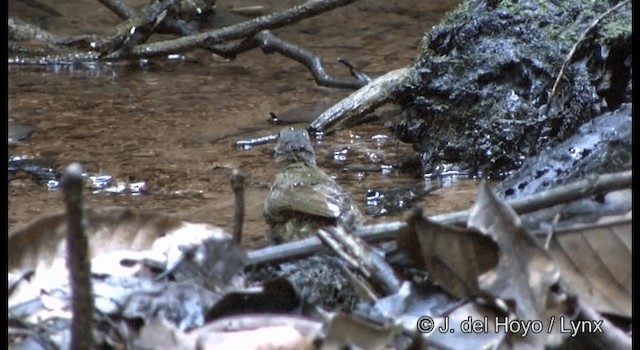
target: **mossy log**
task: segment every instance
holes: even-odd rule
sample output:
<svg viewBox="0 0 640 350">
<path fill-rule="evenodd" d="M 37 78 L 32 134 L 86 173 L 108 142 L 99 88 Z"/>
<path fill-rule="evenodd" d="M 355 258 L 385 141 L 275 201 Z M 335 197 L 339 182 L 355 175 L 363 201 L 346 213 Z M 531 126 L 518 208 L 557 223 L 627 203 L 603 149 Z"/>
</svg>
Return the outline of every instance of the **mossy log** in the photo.
<svg viewBox="0 0 640 350">
<path fill-rule="evenodd" d="M 403 106 L 402 119 L 394 131 L 401 140 L 414 143 L 420 154 L 424 175 L 435 174 L 451 168 L 499 178 L 520 167 L 526 159 L 560 143 L 574 134 L 580 125 L 605 112 L 616 110 L 622 103 L 631 103 L 631 44 L 632 38 L 631 1 L 617 7 L 615 2 L 604 0 L 556 1 L 540 0 L 516 1 L 466 0 L 440 24 L 427 33 L 421 45 L 421 52 L 412 70 L 412 75 L 396 100 Z M 558 86 L 553 88 L 559 75 Z"/>
</svg>

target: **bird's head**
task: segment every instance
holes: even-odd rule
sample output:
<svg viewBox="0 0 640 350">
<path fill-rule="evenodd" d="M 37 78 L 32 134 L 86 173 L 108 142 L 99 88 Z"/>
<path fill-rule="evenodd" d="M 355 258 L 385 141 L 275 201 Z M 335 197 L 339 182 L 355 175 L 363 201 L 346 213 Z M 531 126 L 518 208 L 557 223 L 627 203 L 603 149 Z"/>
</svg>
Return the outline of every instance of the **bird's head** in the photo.
<svg viewBox="0 0 640 350">
<path fill-rule="evenodd" d="M 298 162 L 303 162 L 307 165 L 316 165 L 315 154 L 310 138 L 309 133 L 304 129 L 290 127 L 286 127 L 280 131 L 277 144 L 275 148 L 275 159 L 277 164 L 283 166 Z"/>
</svg>

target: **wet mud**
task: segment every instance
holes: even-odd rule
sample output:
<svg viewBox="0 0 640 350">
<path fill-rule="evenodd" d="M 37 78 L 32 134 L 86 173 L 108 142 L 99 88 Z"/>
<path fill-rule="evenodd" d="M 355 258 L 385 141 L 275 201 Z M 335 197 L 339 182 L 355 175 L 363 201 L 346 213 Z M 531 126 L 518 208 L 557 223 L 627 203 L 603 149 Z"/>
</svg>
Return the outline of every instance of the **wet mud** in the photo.
<svg viewBox="0 0 640 350">
<path fill-rule="evenodd" d="M 119 205 L 174 214 L 188 221 L 211 223 L 230 228 L 233 215 L 233 196 L 229 180 L 231 169 L 236 168 L 246 174 L 245 193 L 246 212 L 243 243 L 249 247 L 263 246 L 267 227 L 262 212 L 263 201 L 276 174 L 273 158 L 273 143 L 244 150 L 234 146 L 237 140 L 277 133 L 283 124 L 306 127 L 323 107 L 336 103 L 351 91 L 318 87 L 309 72 L 302 65 L 277 55 L 266 55 L 256 49 L 230 61 L 199 51 L 187 53 L 184 61 L 153 60 L 143 64 L 135 62 L 77 67 L 8 66 L 8 117 L 32 128 L 9 148 L 10 156 L 36 160 L 57 171 L 73 161 L 81 162 L 89 176 L 110 176 L 113 185 L 144 184 L 144 191 L 109 192 L 88 188 L 85 196 L 89 204 L 97 206 Z M 422 36 L 458 1 L 405 1 L 364 1 L 276 31 L 277 35 L 322 56 L 330 73 L 343 78 L 349 78 L 348 70 L 335 60 L 344 56 L 366 73 L 374 76 L 414 63 Z M 314 140 L 319 166 L 337 180 L 366 213 L 368 190 L 387 190 L 403 186 L 431 186 L 430 180 L 422 180 L 417 168 L 402 166 L 414 162 L 416 153 L 411 145 L 398 141 L 386 124 L 398 115 L 390 112 L 373 121 Z M 52 0 L 44 2 L 61 16 L 27 8 L 20 1 L 10 1 L 9 15 L 32 21 L 62 35 L 102 32 L 119 23 L 118 17 L 90 1 L 68 2 Z M 12 175 L 8 186 L 9 229 L 23 226 L 40 215 L 62 208 L 62 193 L 34 179 L 28 171 L 18 169 Z M 416 202 L 433 214 L 468 208 L 476 195 L 478 183 L 447 178 L 442 187 Z M 294 2 L 266 1 L 266 11 L 285 9 Z M 401 214 L 378 217 L 366 216 L 365 223 L 399 219 Z M 249 5 L 246 1 L 228 1 L 219 6 L 238 7 Z M 274 123 L 271 113 L 279 117 L 279 123 Z"/>
</svg>

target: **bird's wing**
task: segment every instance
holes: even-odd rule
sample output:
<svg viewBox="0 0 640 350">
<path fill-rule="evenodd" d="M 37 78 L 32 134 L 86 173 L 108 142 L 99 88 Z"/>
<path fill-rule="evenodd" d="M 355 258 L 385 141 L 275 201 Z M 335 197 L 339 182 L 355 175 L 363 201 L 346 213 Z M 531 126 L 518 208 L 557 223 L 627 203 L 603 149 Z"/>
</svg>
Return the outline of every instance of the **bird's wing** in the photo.
<svg viewBox="0 0 640 350">
<path fill-rule="evenodd" d="M 338 219 L 341 215 L 345 195 L 331 186 L 320 184 L 307 186 L 301 185 L 282 188 L 276 191 L 270 191 L 265 204 L 265 214 L 273 219 L 277 221 L 285 215 L 295 216 L 296 214 L 320 217 L 331 219 Z"/>
<path fill-rule="evenodd" d="M 337 183 L 320 169 L 314 166 L 307 166 L 301 163 L 297 163 L 289 166 L 277 176 L 266 201 L 265 210 L 266 217 L 271 216 L 274 222 L 284 221 L 297 216 L 312 216 L 328 219 L 336 219 L 341 216 L 346 195 L 342 191 Z"/>
</svg>

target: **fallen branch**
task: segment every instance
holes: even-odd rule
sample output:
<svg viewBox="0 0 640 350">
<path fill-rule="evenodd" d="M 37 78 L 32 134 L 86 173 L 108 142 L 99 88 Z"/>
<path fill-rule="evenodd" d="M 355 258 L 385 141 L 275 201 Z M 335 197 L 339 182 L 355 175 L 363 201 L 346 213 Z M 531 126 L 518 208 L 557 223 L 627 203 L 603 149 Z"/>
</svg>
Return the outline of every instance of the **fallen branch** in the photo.
<svg viewBox="0 0 640 350">
<path fill-rule="evenodd" d="M 15 57 L 10 59 L 8 63 L 19 64 L 74 64 L 101 59 L 114 60 L 129 58 L 144 58 L 172 54 L 199 48 L 204 49 L 223 57 L 233 59 L 239 54 L 260 47 L 266 54 L 277 53 L 303 64 L 311 73 L 318 85 L 333 88 L 356 89 L 363 87 L 370 79 L 364 74 L 355 69 L 349 62 L 341 58 L 338 61 L 348 66 L 352 75 L 357 80 L 343 80 L 334 78 L 327 73 L 321 58 L 293 44 L 279 38 L 264 28 L 278 28 L 355 1 L 311 1 L 281 13 L 263 16 L 249 21 L 244 17 L 219 8 L 215 10 L 215 15 L 230 25 L 220 29 L 200 34 L 191 23 L 187 23 L 184 19 L 167 16 L 165 10 L 175 8 L 176 0 L 169 0 L 152 3 L 139 13 L 119 0 L 98 0 L 125 21 L 104 37 L 86 36 L 75 38 L 58 37 L 37 27 L 18 20 L 9 20 L 10 36 L 19 40 L 35 40 L 60 45 L 73 45 L 90 52 L 42 56 L 35 54 L 30 57 L 21 58 Z M 177 34 L 183 38 L 143 45 L 153 32 Z M 229 44 L 225 42 L 243 38 L 239 43 Z"/>
<path fill-rule="evenodd" d="M 309 129 L 310 134 L 325 134 L 339 129 L 348 124 L 354 124 L 365 117 L 378 107 L 392 101 L 406 78 L 410 72 L 410 68 L 402 68 L 390 72 L 368 82 L 361 88 L 328 109 L 324 112 L 310 124 Z M 277 139 L 277 135 L 274 134 L 256 138 L 240 140 L 236 142 L 236 147 L 242 149 L 249 149 L 255 146 L 273 142 Z M 367 76 L 357 70 L 347 61 L 341 58 L 341 62 L 349 67 L 353 75 L 357 77 L 361 82 L 370 80 Z"/>
<path fill-rule="evenodd" d="M 252 36 L 263 30 L 279 28 L 339 7 L 347 5 L 356 0 L 310 0 L 302 4 L 279 13 L 275 13 L 263 16 L 244 22 L 220 29 L 176 39 L 141 45 L 132 47 L 129 52 L 116 52 L 106 57 L 110 59 L 135 58 L 147 58 L 179 53 L 199 48 L 204 49 L 223 42 Z"/>
<path fill-rule="evenodd" d="M 136 45 L 144 43 L 152 35 L 155 28 L 166 16 L 169 9 L 176 6 L 178 0 L 163 0 L 165 1 L 153 2 L 142 10 L 139 15 L 132 17 L 120 24 L 108 34 L 96 40 L 91 43 L 91 48 L 96 51 L 100 52 L 101 56 L 109 55 L 115 52 L 124 52 Z"/>
<path fill-rule="evenodd" d="M 331 107 L 310 124 L 310 132 L 315 133 L 327 133 L 338 129 L 348 124 L 355 124 L 360 119 L 380 106 L 393 100 L 396 94 L 409 74 L 411 68 L 401 68 L 392 71 L 372 80 L 362 88 L 356 91 L 338 103 Z"/>
<path fill-rule="evenodd" d="M 356 70 L 346 59 L 339 59 L 340 62 L 348 66 L 353 75 L 358 80 L 352 81 L 340 80 L 332 77 L 326 72 L 321 58 L 293 44 L 276 37 L 270 30 L 264 30 L 235 44 L 224 44 L 210 45 L 204 48 L 218 55 L 232 60 L 239 54 L 260 47 L 265 54 L 277 53 L 303 64 L 312 74 L 316 82 L 320 86 L 335 88 L 357 89 L 367 84 L 370 79 L 366 75 Z M 163 24 L 164 28 L 184 36 L 199 35 L 198 31 L 192 26 L 186 22 L 168 18 Z M 222 8 L 218 8 L 215 12 L 216 18 L 223 18 L 227 25 L 235 25 L 246 21 L 246 17 L 233 13 Z M 121 9 L 116 0 L 100 0 L 104 2 L 112 2 L 108 7 L 124 14 L 129 14 L 128 9 Z"/>
</svg>

